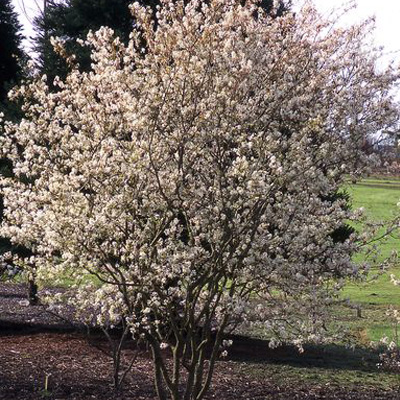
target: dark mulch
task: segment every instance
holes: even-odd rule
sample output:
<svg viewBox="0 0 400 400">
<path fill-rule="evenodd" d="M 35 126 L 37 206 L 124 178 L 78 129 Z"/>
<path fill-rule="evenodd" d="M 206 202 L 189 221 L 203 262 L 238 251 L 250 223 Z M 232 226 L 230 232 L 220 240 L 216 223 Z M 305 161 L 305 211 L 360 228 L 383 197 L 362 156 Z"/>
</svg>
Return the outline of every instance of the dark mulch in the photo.
<svg viewBox="0 0 400 400">
<path fill-rule="evenodd" d="M 152 367 L 150 355 L 145 349 L 134 349 L 133 342 L 129 344 L 123 354 L 127 360 L 137 353 L 137 359 L 121 393 L 115 393 L 112 388 L 110 371 L 112 364 L 105 339 L 96 333 L 88 337 L 83 331 L 73 330 L 71 324 L 45 311 L 42 306 L 26 307 L 22 301 L 23 289 L 19 286 L 11 286 L 0 284 L 0 400 L 32 400 L 42 399 L 65 400 L 87 400 L 91 399 L 108 400 L 124 399 L 134 400 L 155 399 L 152 381 Z M 236 337 L 230 360 L 218 362 L 213 386 L 207 399 L 230 400 L 276 400 L 323 400 L 400 400 L 400 392 L 369 388 L 343 388 L 335 386 L 308 384 L 301 382 L 297 385 L 292 384 L 278 385 L 272 376 L 265 378 L 251 378 L 240 372 L 242 363 L 259 363 L 266 359 L 290 356 L 291 349 L 281 350 L 274 353 L 266 347 L 265 342 Z M 46 375 L 49 383 L 45 392 Z"/>
<path fill-rule="evenodd" d="M 77 329 L 84 329 L 84 326 L 78 321 L 74 320 L 73 311 L 69 308 L 65 308 L 61 314 L 54 311 L 50 311 L 46 306 L 39 304 L 34 306 L 30 306 L 27 300 L 27 291 L 25 285 L 21 284 L 0 283 L 0 332 L 4 332 L 10 330 L 14 332 L 20 330 L 33 332 L 34 331 L 46 332 L 57 331 L 74 331 Z M 44 294 L 42 290 L 39 295 Z M 53 292 L 58 289 L 52 289 Z"/>
</svg>

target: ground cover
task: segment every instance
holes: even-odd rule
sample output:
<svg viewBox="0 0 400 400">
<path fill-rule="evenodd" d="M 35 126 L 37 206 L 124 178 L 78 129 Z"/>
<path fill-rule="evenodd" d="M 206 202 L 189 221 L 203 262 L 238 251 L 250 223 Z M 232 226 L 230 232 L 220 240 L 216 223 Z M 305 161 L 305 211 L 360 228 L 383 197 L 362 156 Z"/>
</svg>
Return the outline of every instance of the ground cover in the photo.
<svg viewBox="0 0 400 400">
<path fill-rule="evenodd" d="M 46 314 L 40 305 L 31 307 L 25 306 L 23 286 L 14 284 L 0 284 L 0 316 L 8 316 L 0 327 L 0 400 L 28 400 L 51 399 L 87 400 L 91 399 L 108 400 L 124 399 L 128 400 L 155 400 L 151 375 L 152 371 L 151 356 L 146 348 L 137 348 L 133 342 L 128 342 L 124 351 L 124 360 L 136 355 L 136 361 L 121 393 L 114 392 L 111 385 L 111 359 L 107 342 L 102 334 L 94 330 L 89 333 L 77 325 L 71 331 L 71 325 L 64 320 Z M 217 363 L 214 383 L 207 399 L 232 400 L 252 399 L 257 400 L 328 400 L 399 400 L 400 375 L 377 370 L 378 352 L 362 347 L 351 349 L 341 346 L 308 346 L 302 354 L 292 347 L 269 349 L 268 341 L 240 336 L 233 336 L 233 345 L 227 357 Z M 10 310 L 16 311 L 12 317 Z"/>
</svg>

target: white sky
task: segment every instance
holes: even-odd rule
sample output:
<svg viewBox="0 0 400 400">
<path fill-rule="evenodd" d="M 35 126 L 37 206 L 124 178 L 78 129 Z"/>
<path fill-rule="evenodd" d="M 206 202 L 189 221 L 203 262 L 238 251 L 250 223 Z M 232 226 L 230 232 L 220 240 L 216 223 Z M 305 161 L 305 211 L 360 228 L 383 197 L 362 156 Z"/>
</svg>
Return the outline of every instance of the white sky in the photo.
<svg viewBox="0 0 400 400">
<path fill-rule="evenodd" d="M 39 11 L 43 3 L 43 0 L 12 0 L 13 5 L 15 10 L 19 15 L 19 19 L 24 28 L 23 33 L 26 39 L 24 42 L 24 46 L 29 49 L 29 38 L 35 35 L 32 26 L 32 21 L 34 17 Z"/>
<path fill-rule="evenodd" d="M 375 33 L 375 45 L 384 46 L 387 61 L 394 60 L 400 63 L 400 0 L 357 0 L 353 2 L 358 6 L 343 17 L 343 24 L 352 23 L 366 19 L 370 17 L 375 17 L 375 22 L 376 26 Z M 329 15 L 333 8 L 338 8 L 351 2 L 344 0 L 312 0 L 319 11 L 324 15 Z M 296 9 L 303 4 L 305 0 L 293 0 Z"/>
<path fill-rule="evenodd" d="M 358 6 L 355 10 L 351 10 L 347 16 L 343 20 L 345 23 L 358 21 L 371 16 L 376 16 L 376 33 L 375 31 L 376 44 L 385 46 L 385 52 L 388 53 L 387 59 L 394 59 L 400 62 L 400 0 L 357 0 Z M 20 19 L 25 28 L 24 33 L 27 38 L 34 36 L 30 21 L 38 11 L 38 7 L 42 6 L 44 0 L 12 0 L 16 10 L 20 15 Z M 314 2 L 322 14 L 329 14 L 332 9 L 339 7 L 347 3 L 346 0 L 314 0 Z M 293 0 L 295 9 L 301 6 L 305 0 Z M 23 5 L 26 9 L 23 13 Z M 25 13 L 27 14 L 29 18 L 27 20 Z M 25 46 L 29 47 L 28 42 Z"/>
</svg>

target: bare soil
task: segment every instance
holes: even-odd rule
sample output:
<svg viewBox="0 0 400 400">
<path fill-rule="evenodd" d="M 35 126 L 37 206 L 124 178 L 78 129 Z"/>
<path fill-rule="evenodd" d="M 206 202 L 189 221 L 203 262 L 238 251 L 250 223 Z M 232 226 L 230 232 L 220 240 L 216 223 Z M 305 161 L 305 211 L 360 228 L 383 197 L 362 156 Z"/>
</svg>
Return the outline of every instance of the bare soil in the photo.
<svg viewBox="0 0 400 400">
<path fill-rule="evenodd" d="M 133 343 L 129 343 L 124 352 L 126 362 L 136 353 L 137 358 L 121 392 L 114 392 L 111 383 L 111 371 L 112 363 L 108 348 L 108 343 L 97 331 L 88 336 L 79 324 L 69 323 L 68 318 L 62 319 L 46 312 L 43 306 L 26 306 L 24 302 L 24 288 L 19 285 L 0 284 L 0 400 L 64 399 L 83 400 L 95 399 L 104 400 L 128 399 L 133 400 L 156 399 L 152 381 L 152 365 L 150 355 L 146 349 L 136 349 Z M 338 385 L 324 385 L 302 382 L 280 384 L 274 375 L 261 377 L 247 376 L 241 371 L 243 365 L 247 365 L 274 362 L 284 362 L 292 359 L 294 349 L 284 348 L 272 351 L 264 341 L 236 336 L 229 360 L 218 362 L 213 385 L 207 399 L 230 400 L 268 400 L 302 400 L 332 400 L 400 400 L 400 393 L 396 389 L 386 390 L 370 387 L 342 387 Z"/>
</svg>

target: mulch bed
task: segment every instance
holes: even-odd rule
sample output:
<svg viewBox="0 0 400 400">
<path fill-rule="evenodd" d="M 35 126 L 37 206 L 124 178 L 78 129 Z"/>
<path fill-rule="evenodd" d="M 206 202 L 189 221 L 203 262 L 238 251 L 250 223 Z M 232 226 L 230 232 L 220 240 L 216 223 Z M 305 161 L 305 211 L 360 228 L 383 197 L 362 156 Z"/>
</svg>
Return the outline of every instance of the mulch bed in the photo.
<svg viewBox="0 0 400 400">
<path fill-rule="evenodd" d="M 125 356 L 128 360 L 134 352 L 139 352 L 131 373 L 127 377 L 122 393 L 113 392 L 111 381 L 111 370 L 112 364 L 107 341 L 97 333 L 89 337 L 75 326 L 45 311 L 42 306 L 28 307 L 23 303 L 24 290 L 21 286 L 0 284 L 0 400 L 14 400 L 55 399 L 87 400 L 91 399 L 108 400 L 124 399 L 128 400 L 145 400 L 156 399 L 152 379 L 152 365 L 150 355 L 145 349 L 135 350 L 129 346 L 125 351 Z M 251 379 L 240 373 L 241 362 L 259 362 L 263 344 L 258 341 L 238 340 L 230 361 L 222 361 L 217 364 L 213 387 L 206 399 L 231 400 L 268 400 L 323 400 L 400 400 L 400 394 L 396 391 L 384 391 L 372 388 L 355 388 L 351 389 L 332 386 L 307 385 L 301 382 L 297 385 L 277 385 L 273 378 Z M 44 390 L 47 375 L 47 391 Z"/>
<path fill-rule="evenodd" d="M 73 311 L 71 308 L 64 308 L 62 314 L 52 312 L 45 306 L 40 304 L 33 306 L 29 306 L 27 299 L 27 290 L 24 284 L 0 283 L 0 333 L 9 330 L 15 331 L 22 330 L 25 332 L 30 331 L 74 331 L 77 329 L 83 329 L 84 327 L 80 322 L 74 320 Z M 52 292 L 57 291 L 57 289 L 51 289 Z M 38 294 L 43 294 L 43 291 Z"/>
</svg>

